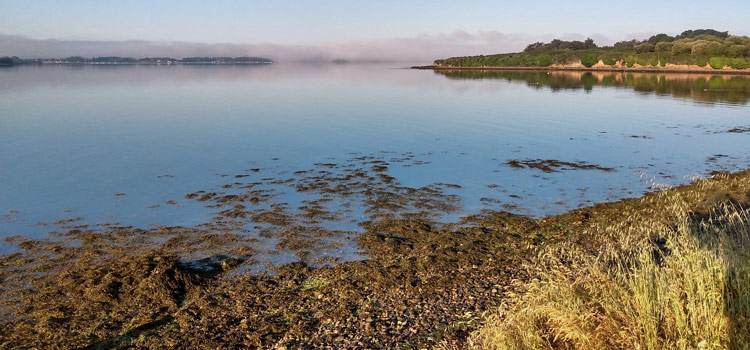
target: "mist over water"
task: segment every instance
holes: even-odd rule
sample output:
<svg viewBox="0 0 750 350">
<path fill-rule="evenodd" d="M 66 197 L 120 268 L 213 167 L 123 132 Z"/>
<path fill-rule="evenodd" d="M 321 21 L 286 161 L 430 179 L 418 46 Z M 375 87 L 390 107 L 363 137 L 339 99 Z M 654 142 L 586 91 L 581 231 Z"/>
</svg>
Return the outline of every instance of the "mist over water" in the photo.
<svg viewBox="0 0 750 350">
<path fill-rule="evenodd" d="M 39 237 L 60 225 L 38 225 L 68 219 L 81 223 L 117 223 L 142 227 L 153 225 L 195 225 L 209 221 L 219 209 L 185 196 L 196 191 L 226 191 L 230 184 L 260 182 L 275 195 L 267 205 L 278 203 L 300 212 L 304 202 L 318 199 L 318 192 L 299 192 L 300 184 L 311 184 L 302 172 L 326 170 L 325 181 L 350 169 L 370 169 L 371 161 L 381 162 L 384 185 L 392 178 L 402 191 L 436 186 L 442 195 L 458 197 L 458 210 L 436 210 L 445 222 L 486 209 L 507 211 L 539 217 L 605 201 L 637 196 L 647 191 L 683 183 L 712 171 L 745 169 L 750 162 L 748 104 L 750 93 L 748 78 L 733 77 L 526 72 L 437 72 L 402 69 L 386 65 L 278 65 L 258 67 L 233 66 L 175 67 L 138 66 L 124 67 L 17 67 L 0 70 L 0 205 L 0 235 Z M 324 206 L 342 215 L 320 224 L 339 229 L 357 229 L 357 223 L 368 218 L 366 192 L 345 199 L 333 196 Z"/>
</svg>

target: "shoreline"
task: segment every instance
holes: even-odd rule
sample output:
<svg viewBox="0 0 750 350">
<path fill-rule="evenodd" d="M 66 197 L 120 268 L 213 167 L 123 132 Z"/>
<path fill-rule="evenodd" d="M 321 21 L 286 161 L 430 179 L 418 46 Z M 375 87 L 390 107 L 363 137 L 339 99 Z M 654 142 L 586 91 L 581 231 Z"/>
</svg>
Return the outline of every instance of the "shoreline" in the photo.
<svg viewBox="0 0 750 350">
<path fill-rule="evenodd" d="M 0 277 L 7 285 L 28 282 L 37 289 L 1 290 L 0 306 L 13 309 L 20 318 L 1 319 L 0 344 L 17 348 L 28 345 L 40 347 L 70 345 L 82 348 L 122 348 L 136 346 L 159 348 L 237 347 L 270 348 L 275 346 L 291 348 L 328 346 L 346 348 L 403 347 L 419 348 L 432 347 L 441 342 L 464 345 L 468 336 L 484 323 L 486 312 L 517 302 L 518 286 L 514 281 L 526 281 L 533 277 L 522 266 L 546 248 L 565 243 L 596 253 L 601 247 L 600 236 L 606 239 L 609 228 L 632 225 L 643 220 L 672 220 L 673 198 L 681 198 L 694 216 L 705 217 L 725 203 L 750 204 L 750 170 L 741 170 L 633 198 L 601 203 L 538 219 L 498 211 L 484 212 L 444 226 L 421 218 L 390 218 L 368 223 L 356 242 L 369 252 L 368 259 L 315 268 L 299 261 L 275 268 L 275 275 L 233 274 L 243 260 L 235 258 L 240 252 L 210 264 L 208 269 L 197 269 L 178 258 L 178 243 L 190 249 L 205 232 L 168 227 L 154 232 L 116 227 L 107 236 L 88 231 L 74 230 L 62 235 L 82 241 L 82 247 L 35 240 L 19 242 L 26 251 L 0 257 L 4 268 Z M 218 248 L 240 244 L 241 238 L 230 231 L 212 236 L 210 244 Z M 138 250 L 133 244 L 147 240 L 150 234 L 169 239 L 166 245 Z M 60 272 L 46 277 L 35 272 L 41 269 Z M 100 327 L 103 318 L 108 327 Z"/>
<path fill-rule="evenodd" d="M 705 74 L 728 75 L 735 75 L 746 76 L 750 75 L 750 70 L 709 69 L 671 69 L 649 68 L 601 68 L 569 67 L 501 67 L 497 66 L 487 67 L 473 67 L 443 66 L 430 65 L 426 66 L 412 66 L 411 69 L 441 71 L 461 70 L 480 71 L 559 71 L 584 72 L 603 72 L 626 73 L 650 73 L 667 74 L 671 73 L 688 74 Z"/>
<path fill-rule="evenodd" d="M 121 62 L 113 63 L 72 62 L 35 62 L 33 63 L 23 63 L 7 65 L 0 65 L 0 67 L 32 66 L 47 66 L 51 65 L 56 66 L 65 66 L 63 65 L 72 66 L 180 66 L 201 65 L 224 66 L 234 65 L 251 66 L 257 66 L 270 65 L 274 64 L 273 62 L 265 63 L 223 63 L 201 62 L 177 63 L 125 63 Z"/>
</svg>

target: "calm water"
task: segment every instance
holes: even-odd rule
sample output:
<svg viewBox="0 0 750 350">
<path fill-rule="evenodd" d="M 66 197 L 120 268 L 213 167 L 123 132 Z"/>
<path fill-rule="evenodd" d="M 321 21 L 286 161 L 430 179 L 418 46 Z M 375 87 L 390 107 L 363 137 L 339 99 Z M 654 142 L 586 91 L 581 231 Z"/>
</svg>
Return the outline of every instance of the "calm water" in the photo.
<svg viewBox="0 0 750 350">
<path fill-rule="evenodd" d="M 332 163 L 332 173 L 361 157 L 373 157 L 388 164 L 386 173 L 405 187 L 417 188 L 437 183 L 458 185 L 444 187 L 446 194 L 459 196 L 461 210 L 446 215 L 445 220 L 486 209 L 503 210 L 536 216 L 558 213 L 597 202 L 637 196 L 648 190 L 687 182 L 716 170 L 744 170 L 750 163 L 750 82 L 749 78 L 671 75 L 580 74 L 576 73 L 443 72 L 397 69 L 374 65 L 279 65 L 260 67 L 24 67 L 0 70 L 0 236 L 41 237 L 56 225 L 38 225 L 72 217 L 84 223 L 116 222 L 128 225 L 195 225 L 210 220 L 216 210 L 184 197 L 191 191 L 219 189 L 239 176 L 258 179 L 289 178 L 293 172 L 321 167 L 315 163 Z M 613 168 L 613 172 L 593 169 L 553 168 L 554 172 L 508 166 L 511 160 L 551 160 Z M 278 185 L 276 201 L 294 206 L 311 195 L 299 193 L 292 186 Z M 366 216 L 354 206 L 341 223 L 327 223 L 349 229 Z"/>
</svg>

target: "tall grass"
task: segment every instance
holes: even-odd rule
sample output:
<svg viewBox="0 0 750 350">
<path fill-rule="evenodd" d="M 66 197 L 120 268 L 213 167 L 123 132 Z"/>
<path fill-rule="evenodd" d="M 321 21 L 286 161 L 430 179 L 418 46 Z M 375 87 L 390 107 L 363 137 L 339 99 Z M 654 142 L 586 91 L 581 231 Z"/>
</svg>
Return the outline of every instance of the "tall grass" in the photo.
<svg viewBox="0 0 750 350">
<path fill-rule="evenodd" d="M 560 244 L 546 250 L 527 268 L 536 279 L 525 283 L 515 305 L 492 316 L 484 327 L 471 336 L 470 346 L 480 349 L 750 349 L 750 218 L 748 212 L 727 203 L 711 214 L 700 217 L 691 214 L 684 200 L 674 199 L 669 218 L 623 219 L 623 223 L 607 227 L 600 239 L 602 248 L 593 253 L 573 244 Z"/>
</svg>

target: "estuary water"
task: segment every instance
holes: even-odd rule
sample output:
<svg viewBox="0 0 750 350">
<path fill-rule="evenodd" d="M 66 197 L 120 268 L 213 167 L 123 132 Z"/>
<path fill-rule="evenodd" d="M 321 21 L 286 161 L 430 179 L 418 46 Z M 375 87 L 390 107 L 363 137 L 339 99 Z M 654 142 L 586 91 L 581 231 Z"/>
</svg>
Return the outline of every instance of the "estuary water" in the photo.
<svg viewBox="0 0 750 350">
<path fill-rule="evenodd" d="M 266 215 L 229 215 L 252 206 L 286 212 L 287 217 L 321 228 L 356 231 L 360 223 L 386 210 L 396 215 L 421 212 L 447 222 L 488 209 L 541 217 L 600 202 L 628 198 L 709 176 L 713 172 L 747 169 L 750 161 L 750 78 L 704 75 L 543 72 L 504 72 L 411 70 L 385 65 L 311 65 L 276 64 L 267 66 L 64 66 L 0 68 L 0 237 L 42 238 L 49 232 L 73 225 L 117 224 L 139 227 L 199 225 L 215 219 L 218 213 L 242 221 L 250 236 L 268 227 L 289 225 L 285 220 L 269 220 Z M 0 252 L 12 249 L 7 241 Z"/>
</svg>

